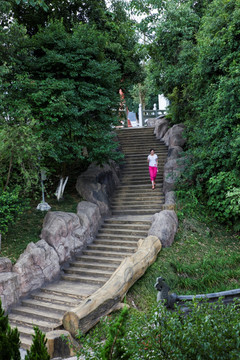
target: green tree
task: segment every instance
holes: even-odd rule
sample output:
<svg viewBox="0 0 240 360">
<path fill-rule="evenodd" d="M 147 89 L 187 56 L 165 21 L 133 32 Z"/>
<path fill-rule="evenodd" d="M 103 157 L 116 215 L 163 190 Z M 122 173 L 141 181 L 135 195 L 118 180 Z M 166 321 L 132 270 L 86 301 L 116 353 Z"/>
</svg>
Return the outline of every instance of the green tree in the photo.
<svg viewBox="0 0 240 360">
<path fill-rule="evenodd" d="M 34 327 L 34 332 L 32 346 L 31 344 L 30 350 L 27 350 L 27 355 L 25 356 L 25 360 L 50 360 L 50 356 L 48 353 L 46 345 L 47 341 L 46 337 L 45 339 L 45 334 L 41 332 L 41 331 L 38 327 Z"/>
<path fill-rule="evenodd" d="M 239 127 L 239 102 L 240 98 L 239 91 L 239 72 L 240 68 L 239 55 L 239 43 L 238 39 L 240 27 L 239 23 L 240 5 L 238 1 L 233 0 L 227 1 L 215 0 L 209 5 L 208 10 L 201 20 L 201 26 L 197 35 L 197 46 L 198 56 L 192 72 L 192 81 L 189 88 L 194 97 L 192 103 L 195 114 L 194 121 L 187 122 L 190 152 L 193 162 L 187 174 L 197 187 L 200 195 L 206 197 L 209 205 L 214 211 L 214 215 L 221 221 L 227 221 L 231 223 L 235 223 L 236 229 L 240 227 L 239 217 L 227 193 L 235 188 L 240 188 L 240 170 L 239 161 L 240 157 L 239 138 L 240 134 Z"/>
<path fill-rule="evenodd" d="M 96 24 L 103 25 L 104 13 L 106 10 L 105 0 L 92 0 L 88 1 L 78 0 L 53 0 L 23 1 L 10 0 L 12 6 L 14 17 L 22 24 L 26 26 L 28 34 L 31 36 L 37 33 L 40 27 L 44 27 L 52 20 L 62 20 L 67 31 L 72 31 L 74 24 L 85 23 Z"/>
<path fill-rule="evenodd" d="M 17 329 L 18 328 L 12 329 L 11 328 L 8 321 L 8 316 L 4 314 L 4 310 L 2 308 L 1 299 L 0 302 L 0 360 L 20 360 L 21 358 L 19 348 L 20 350 L 20 342 L 19 333 Z"/>
<path fill-rule="evenodd" d="M 188 0 L 170 1 L 142 1 L 134 0 L 131 4 L 139 10 L 149 14 L 151 9 L 157 9 L 159 13 L 148 16 L 143 25 L 148 25 L 146 33 L 151 41 L 148 47 L 151 58 L 151 71 L 155 84 L 156 89 L 170 99 L 170 116 L 172 123 L 184 122 L 186 126 L 188 164 L 184 172 L 181 183 L 186 184 L 185 191 L 191 185 L 194 189 L 196 196 L 207 203 L 218 220 L 231 224 L 235 224 L 235 228 L 239 230 L 240 224 L 237 202 L 237 195 L 229 198 L 228 193 L 237 194 L 240 186 L 239 147 L 239 40 L 239 1 L 233 0 L 195 1 Z"/>
<path fill-rule="evenodd" d="M 56 21 L 40 31 L 28 41 L 29 56 L 22 66 L 29 74 L 31 81 L 22 81 L 22 90 L 19 96 L 24 97 L 31 109 L 31 113 L 38 121 L 42 134 L 43 140 L 53 145 L 48 153 L 49 157 L 60 163 L 70 162 L 77 159 L 101 163 L 106 162 L 109 158 L 118 154 L 113 151 L 115 146 L 112 140 L 111 129 L 114 122 L 113 109 L 117 108 L 119 100 L 118 90 L 121 76 L 118 63 L 107 59 L 104 54 L 106 39 L 97 29 L 87 24 L 81 24 L 75 27 L 72 34 L 67 32 L 61 22 Z"/>
</svg>

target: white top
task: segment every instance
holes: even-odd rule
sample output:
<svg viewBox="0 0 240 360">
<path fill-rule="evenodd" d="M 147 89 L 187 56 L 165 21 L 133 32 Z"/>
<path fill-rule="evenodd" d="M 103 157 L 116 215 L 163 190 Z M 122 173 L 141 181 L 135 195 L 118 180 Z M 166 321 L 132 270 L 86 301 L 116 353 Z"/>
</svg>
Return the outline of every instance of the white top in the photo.
<svg viewBox="0 0 240 360">
<path fill-rule="evenodd" d="M 148 155 L 149 166 L 153 167 L 157 167 L 157 162 L 158 156 L 156 154 L 152 155 L 150 155 L 152 154 Z"/>
</svg>

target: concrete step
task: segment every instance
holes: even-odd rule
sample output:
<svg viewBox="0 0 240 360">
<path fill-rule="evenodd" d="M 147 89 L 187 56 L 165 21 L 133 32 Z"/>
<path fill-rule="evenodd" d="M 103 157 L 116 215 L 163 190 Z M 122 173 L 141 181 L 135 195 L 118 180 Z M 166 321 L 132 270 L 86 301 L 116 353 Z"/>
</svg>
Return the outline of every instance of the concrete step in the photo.
<svg viewBox="0 0 240 360">
<path fill-rule="evenodd" d="M 125 186 L 135 185 L 139 185 L 141 186 L 144 182 L 145 184 L 148 183 L 149 185 L 150 181 L 150 178 L 147 179 L 147 177 L 145 180 L 140 178 L 134 178 L 136 179 L 128 180 L 130 179 L 124 180 L 121 181 L 121 186 L 122 186 L 126 185 Z M 162 178 L 157 177 L 156 180 L 162 181 Z"/>
<path fill-rule="evenodd" d="M 133 162 L 139 164 L 144 164 L 144 163 L 148 164 L 147 160 L 148 154 L 144 153 L 139 153 L 135 152 L 133 153 L 125 153 L 124 157 L 124 161 L 123 164 L 129 164 Z M 164 161 L 166 160 L 167 154 L 161 154 L 157 153 L 158 157 L 159 160 Z"/>
<path fill-rule="evenodd" d="M 129 246 L 131 246 L 131 242 L 135 240 L 139 235 L 143 235 L 146 231 L 142 232 L 140 232 L 137 234 L 129 234 L 129 232 L 127 231 L 121 231 L 123 232 L 115 233 L 109 233 L 105 232 L 101 233 L 98 233 L 95 240 L 92 244 L 91 246 L 95 246 L 95 245 L 97 241 L 110 239 L 112 240 L 112 244 L 114 247 L 114 240 L 116 240 L 118 242 L 122 241 L 121 240 L 125 241 L 129 241 Z"/>
<path fill-rule="evenodd" d="M 130 241 L 125 239 L 124 235 L 123 234 L 120 238 L 120 240 L 112 239 L 111 237 L 107 238 L 100 238 L 99 240 L 95 240 L 95 242 L 94 243 L 98 245 L 109 245 L 113 246 L 113 250 L 115 246 L 125 246 L 127 245 L 135 249 L 137 248 L 137 243 L 139 238 L 142 237 L 146 237 L 147 232 L 141 235 L 136 235 L 135 238 L 137 238 Z M 116 236 L 115 238 L 117 238 Z"/>
<path fill-rule="evenodd" d="M 112 211 L 117 210 L 124 210 L 125 208 L 126 212 L 128 210 L 138 210 L 142 209 L 142 210 L 146 209 L 146 210 L 155 208 L 156 209 L 161 209 L 161 205 L 163 205 L 159 202 L 160 203 L 147 205 L 145 203 L 141 204 L 129 205 L 130 204 L 114 206 L 111 207 Z"/>
<path fill-rule="evenodd" d="M 21 324 L 18 328 L 18 329 L 22 336 L 27 336 L 25 337 L 31 338 L 34 333 L 34 331 L 33 327 L 25 326 L 21 326 Z"/>
<path fill-rule="evenodd" d="M 27 336 L 21 335 L 21 334 L 20 332 L 20 336 L 21 348 L 25 350 L 31 349 L 30 348 L 32 344 L 32 337 L 31 335 Z"/>
<path fill-rule="evenodd" d="M 130 231 L 133 230 L 138 230 L 142 231 L 150 229 L 149 228 L 149 223 L 145 222 L 147 223 L 125 223 L 117 220 L 115 224 L 113 219 L 112 223 L 111 220 L 105 220 L 105 221 L 100 230 L 104 229 L 109 230 L 107 229 L 115 231 L 118 230 L 126 230 Z"/>
<path fill-rule="evenodd" d="M 161 189 L 157 187 L 157 183 L 155 186 L 155 188 L 153 191 L 151 185 L 152 184 L 148 185 L 148 189 L 144 189 L 142 192 L 141 197 L 144 193 L 144 195 L 148 195 L 148 199 L 164 199 L 164 197 Z M 139 193 L 140 192 L 135 189 L 130 189 L 128 190 L 126 186 L 126 189 L 124 189 L 120 192 L 119 193 L 117 197 L 116 196 L 116 201 L 122 196 L 124 200 L 128 199 L 133 202 L 135 194 L 138 197 Z M 114 197 L 112 200 L 112 203 L 115 199 Z M 142 198 L 146 200 L 146 197 L 144 197 Z"/>
<path fill-rule="evenodd" d="M 27 307 L 44 311 L 48 311 L 55 312 L 60 315 L 65 313 L 68 309 L 69 311 L 69 306 L 65 304 L 54 303 L 47 301 L 49 302 L 43 301 L 39 301 L 41 300 L 30 298 L 32 299 L 28 299 L 22 300 L 21 304 L 23 307 Z"/>
<path fill-rule="evenodd" d="M 36 318 L 29 315 L 23 315 L 10 313 L 8 316 L 11 327 L 25 326 L 29 327 L 32 326 L 38 326 L 41 331 L 46 332 L 51 331 L 55 329 L 59 329 L 62 324 L 62 322 L 59 318 L 59 320 L 54 322 L 52 321 L 41 319 L 41 320 Z"/>
<path fill-rule="evenodd" d="M 121 175 L 121 179 L 125 177 L 125 176 L 129 177 L 135 175 L 135 176 L 139 175 L 137 176 L 149 177 L 149 167 L 147 163 L 147 162 L 136 164 L 134 160 L 132 163 L 126 164 L 124 166 L 123 171 Z M 158 166 L 158 176 L 160 173 L 163 177 L 163 167 L 165 163 L 165 162 Z"/>
<path fill-rule="evenodd" d="M 111 201 L 117 201 L 117 200 L 122 198 L 124 200 L 128 199 L 131 201 L 135 199 L 138 200 L 144 200 L 158 198 L 158 199 L 162 198 L 163 199 L 165 198 L 163 194 L 162 187 L 157 183 L 156 182 L 155 189 L 153 192 L 152 189 L 151 184 L 148 184 L 147 187 L 141 187 L 140 190 L 142 191 L 139 191 L 139 187 L 128 187 L 126 186 L 119 188 L 117 194 L 113 197 Z"/>
<path fill-rule="evenodd" d="M 141 209 L 137 210 L 131 209 L 119 210 L 112 210 L 112 214 L 115 215 L 149 215 L 153 215 L 161 211 L 161 206 L 160 208 L 146 209 Z"/>
<path fill-rule="evenodd" d="M 148 176 L 149 178 L 149 168 L 147 162 L 142 163 L 138 164 L 134 162 L 131 164 L 125 164 L 121 175 L 121 179 L 125 177 L 126 176 L 131 176 L 135 175 L 136 177 L 137 175 L 144 176 Z M 165 164 L 163 164 L 159 166 L 158 165 L 158 170 L 159 174 L 163 175 L 163 166 Z"/>
<path fill-rule="evenodd" d="M 98 244 L 94 244 L 88 247 L 89 251 L 90 250 L 100 251 L 98 252 L 107 251 L 111 251 L 111 250 L 115 252 L 120 251 L 123 253 L 133 253 L 135 252 L 135 248 L 131 247 L 133 246 L 113 245 L 115 244 L 109 245 Z M 135 237 L 133 237 L 133 240 L 139 240 Z M 129 236 L 128 238 L 130 238 Z M 137 249 L 137 246 L 136 247 Z"/>
<path fill-rule="evenodd" d="M 157 147 L 166 147 L 165 143 L 161 142 L 155 138 L 156 137 L 150 135 L 146 135 L 142 134 L 143 135 L 135 136 L 136 137 L 129 136 L 118 138 L 118 140 L 121 146 L 125 145 L 129 145 L 130 146 L 133 144 L 142 144 L 143 147 L 148 149 Z"/>
<path fill-rule="evenodd" d="M 67 296 L 68 297 L 72 297 L 76 299 L 80 302 L 88 296 L 92 295 L 95 291 L 97 291 L 99 287 L 94 285 L 90 286 L 85 286 L 83 283 L 80 288 L 74 284 L 69 283 L 69 281 L 66 282 L 61 280 L 61 281 L 54 285 L 50 284 L 42 288 L 41 287 L 41 291 L 49 294 L 60 295 L 63 297 Z"/>
<path fill-rule="evenodd" d="M 101 286 L 103 286 L 106 282 L 108 278 L 103 276 L 101 277 L 83 275 L 69 274 L 64 274 L 63 276 L 62 274 L 62 279 L 66 281 L 73 282 L 77 282 L 81 284 L 85 283 L 86 284 L 93 284 Z M 109 277 L 110 279 L 110 276 Z"/>
<path fill-rule="evenodd" d="M 139 196 L 134 193 L 134 194 L 129 193 L 126 195 L 123 191 L 123 193 L 118 195 L 113 198 L 111 203 L 119 203 L 129 201 L 129 202 L 144 201 L 164 201 L 164 196 L 157 193 L 156 188 L 155 189 L 152 193 L 148 194 L 149 193 L 139 195 Z"/>
<path fill-rule="evenodd" d="M 106 228 L 101 228 L 98 232 L 97 238 L 99 238 L 99 235 L 101 235 L 101 237 L 106 236 L 116 235 L 116 236 L 120 235 L 127 236 L 131 235 L 138 236 L 144 236 L 145 233 L 146 235 L 147 230 L 133 229 L 126 229 L 128 228 L 122 229 L 117 228 L 119 229 L 110 228 L 112 229 Z M 96 243 L 96 240 L 93 242 Z"/>
<path fill-rule="evenodd" d="M 56 323 L 61 323 L 62 315 L 66 312 L 64 311 L 59 311 L 57 314 L 56 311 L 51 311 L 51 309 L 47 309 L 49 310 L 47 311 L 41 309 L 25 306 L 16 306 L 11 310 L 10 317 L 11 318 L 16 315 L 20 315 L 24 317 L 30 318 L 42 321 L 42 320 L 46 321 L 50 324 L 54 324 L 54 327 Z"/>
<path fill-rule="evenodd" d="M 120 264 L 104 263 L 99 263 L 88 261 L 73 261 L 75 262 L 70 262 L 70 266 L 73 267 L 78 268 L 91 269 L 98 270 L 115 271 L 119 265 Z"/>
<path fill-rule="evenodd" d="M 77 299 L 66 296 L 67 295 L 64 296 L 61 294 L 58 295 L 50 293 L 40 292 L 35 293 L 37 294 L 32 294 L 32 298 L 35 300 L 39 300 L 40 302 L 44 302 L 47 304 L 49 304 L 49 302 L 54 303 L 52 304 L 67 306 L 69 310 L 69 307 L 74 307 L 78 305 L 80 301 L 80 299 Z"/>
<path fill-rule="evenodd" d="M 147 181 L 147 183 L 150 179 L 149 170 L 148 168 L 140 169 L 142 168 L 136 169 L 137 168 L 133 168 L 128 170 L 121 175 L 120 181 L 125 181 L 128 179 L 134 179 L 139 178 L 143 183 L 143 181 Z M 157 179 L 158 177 L 158 180 L 160 175 L 163 180 L 163 173 L 161 170 L 157 172 Z"/>
<path fill-rule="evenodd" d="M 138 150 L 137 148 L 135 149 L 126 150 L 123 148 L 121 149 L 123 154 L 124 154 L 124 158 L 123 163 L 129 160 L 134 159 L 139 161 L 137 162 L 143 161 L 147 162 L 147 158 L 149 154 L 149 150 L 145 150 L 140 147 L 139 148 Z M 157 154 L 158 158 L 158 159 L 165 160 L 167 156 L 167 152 L 162 151 L 164 150 L 155 149 L 155 153 Z"/>
<path fill-rule="evenodd" d="M 138 225 L 149 226 L 150 228 L 151 222 L 150 220 L 143 219 L 139 217 L 135 218 L 136 219 L 128 218 L 121 218 L 111 217 L 105 219 L 104 224 L 108 225 L 110 224 L 116 226 L 120 225 L 129 226 L 127 225 L 134 226 L 140 226 Z"/>
<path fill-rule="evenodd" d="M 34 333 L 34 329 L 26 326 L 18 326 L 18 331 L 20 332 L 20 336 L 21 348 L 24 349 L 29 349 L 31 347 Z"/>
<path fill-rule="evenodd" d="M 100 277 L 104 277 L 108 278 L 113 272 L 114 271 L 96 269 L 82 268 L 84 267 L 79 268 L 74 266 L 70 266 L 69 268 L 64 270 L 64 273 L 67 274 L 73 274 L 82 276 L 89 276 Z"/>
<path fill-rule="evenodd" d="M 98 251 L 91 249 L 87 249 L 89 250 L 84 250 L 83 253 L 85 255 L 109 259 L 110 258 L 114 258 L 118 260 L 126 258 L 129 254 L 129 252 L 123 252 L 122 249 L 118 251 Z"/>
<path fill-rule="evenodd" d="M 121 176 L 120 180 L 124 180 L 130 178 L 130 179 L 135 178 L 141 178 L 141 180 L 145 179 L 148 181 L 150 176 L 149 173 L 149 169 L 147 165 L 141 166 L 143 167 L 137 167 L 139 166 L 135 165 L 130 167 L 127 169 L 125 169 Z M 160 168 L 157 173 L 157 177 L 161 176 L 162 179 L 164 175 L 162 170 Z"/>
<path fill-rule="evenodd" d="M 128 208 L 144 208 L 142 207 L 149 208 L 154 207 L 160 205 L 164 203 L 164 201 L 162 200 L 157 199 L 155 200 L 150 199 L 149 201 L 144 200 L 132 201 L 127 200 L 123 201 L 114 202 L 111 204 L 111 208 L 113 209 L 125 207 Z"/>
<path fill-rule="evenodd" d="M 153 191 L 149 191 L 151 190 L 151 184 L 149 179 L 149 183 L 144 183 L 139 185 L 135 184 L 128 185 L 122 184 L 116 189 L 116 193 L 119 194 L 120 191 L 135 192 L 139 193 L 137 194 L 142 194 L 143 192 L 147 192 L 151 193 Z M 161 191 L 162 194 L 162 186 L 161 182 L 157 183 L 157 178 L 156 181 L 156 185 L 158 185 L 158 188 L 155 189 L 160 191 L 159 192 Z"/>
<path fill-rule="evenodd" d="M 120 265 L 122 261 L 122 259 L 126 257 L 126 253 L 125 255 L 124 253 L 122 257 L 115 256 L 115 254 L 114 253 L 112 257 L 111 254 L 103 254 L 105 255 L 101 256 L 94 251 L 87 251 L 87 253 L 86 255 L 84 254 L 78 257 L 77 255 L 76 258 L 84 262 L 95 262 L 98 266 L 99 262 L 101 264 L 109 264 Z"/>
</svg>

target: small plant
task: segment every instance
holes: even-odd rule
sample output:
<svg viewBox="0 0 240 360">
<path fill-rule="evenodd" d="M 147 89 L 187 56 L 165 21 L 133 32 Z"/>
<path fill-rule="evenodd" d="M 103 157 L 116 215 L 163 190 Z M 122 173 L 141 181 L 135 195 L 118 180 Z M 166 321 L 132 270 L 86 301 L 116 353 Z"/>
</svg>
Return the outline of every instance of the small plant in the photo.
<svg viewBox="0 0 240 360">
<path fill-rule="evenodd" d="M 85 359 L 106 360 L 114 360 L 123 359 L 127 360 L 129 358 L 125 351 L 125 345 L 123 348 L 123 341 L 125 334 L 127 330 L 126 325 L 128 314 L 128 308 L 124 307 L 120 314 L 116 319 L 112 319 L 111 316 L 103 318 L 100 323 L 91 333 L 86 335 L 79 333 L 77 337 L 78 340 L 81 345 L 78 350 L 75 349 L 78 359 L 83 355 Z"/>
<path fill-rule="evenodd" d="M 33 336 L 33 342 L 31 346 L 30 350 L 27 350 L 27 355 L 25 356 L 25 360 L 50 360 L 50 357 L 47 350 L 46 343 L 47 341 L 45 337 L 45 334 L 42 333 L 38 327 L 34 327 L 35 334 Z"/>
<path fill-rule="evenodd" d="M 20 350 L 20 340 L 19 336 L 20 336 L 17 328 L 13 329 L 11 329 L 11 328 L 8 321 L 8 316 L 4 314 L 4 310 L 2 308 L 1 299 L 0 302 L 0 360 L 21 360 L 19 348 Z"/>
</svg>

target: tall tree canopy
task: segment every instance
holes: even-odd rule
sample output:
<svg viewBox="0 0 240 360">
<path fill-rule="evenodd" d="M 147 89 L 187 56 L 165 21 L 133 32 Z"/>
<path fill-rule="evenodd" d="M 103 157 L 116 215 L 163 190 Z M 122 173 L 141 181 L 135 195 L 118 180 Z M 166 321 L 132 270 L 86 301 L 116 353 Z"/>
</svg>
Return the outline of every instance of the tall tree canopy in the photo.
<svg viewBox="0 0 240 360">
<path fill-rule="evenodd" d="M 240 65 L 239 61 L 240 5 L 239 0 L 201 0 L 197 1 L 189 0 L 131 0 L 131 7 L 148 15 L 143 21 L 141 26 L 148 40 L 147 47 L 150 57 L 149 63 L 157 92 L 162 93 L 171 100 L 170 115 L 172 123 L 184 122 L 186 126 L 186 132 L 188 140 L 186 151 L 189 159 L 189 163 L 182 182 L 187 184 L 186 192 L 191 183 L 196 197 L 206 200 L 217 220 L 235 224 L 236 230 L 240 228 L 239 214 L 240 210 L 239 198 L 240 194 L 240 128 L 239 121 L 240 105 L 239 79 Z"/>
<path fill-rule="evenodd" d="M 24 134 L 33 140 L 23 151 L 12 142 L 5 141 L 3 154 L 13 154 L 2 159 L 1 173 L 4 186 L 11 185 L 11 180 L 15 183 L 20 173 L 26 169 L 32 169 L 26 178 L 31 179 L 37 178 L 40 163 L 45 166 L 60 164 L 63 172 L 66 165 L 78 160 L 86 164 L 94 161 L 102 163 L 118 156 L 111 134 L 112 126 L 116 120 L 116 113 L 119 106 L 119 88 L 127 89 L 130 85 L 137 81 L 140 75 L 139 56 L 137 52 L 137 38 L 134 31 L 133 23 L 127 16 L 123 2 L 113 0 L 111 8 L 107 8 L 104 0 L 98 1 L 63 0 L 43 1 L 8 0 L 5 5 L 1 5 L 2 13 L 2 25 L 0 29 L 0 49 L 2 56 L 0 62 L 0 80 L 4 91 L 0 99 L 1 116 L 0 118 L 1 134 L 12 134 L 18 130 L 22 143 L 25 143 Z M 32 136 L 24 130 L 27 126 Z M 28 159 L 29 167 L 24 160 L 23 157 Z"/>
<path fill-rule="evenodd" d="M 106 7 L 105 0 L 91 0 L 87 1 L 79 0 L 44 0 L 44 7 L 43 3 L 39 3 L 28 1 L 22 1 L 10 0 L 14 16 L 18 21 L 21 24 L 25 25 L 29 35 L 33 35 L 37 33 L 39 28 L 47 25 L 50 20 L 62 20 L 66 30 L 71 31 L 74 24 L 82 22 L 83 23 L 97 24 L 101 27 L 105 21 L 105 13 L 107 9 Z"/>
</svg>

